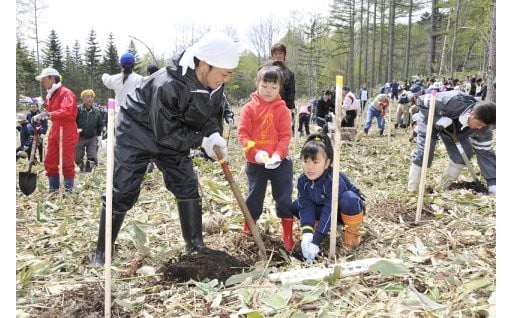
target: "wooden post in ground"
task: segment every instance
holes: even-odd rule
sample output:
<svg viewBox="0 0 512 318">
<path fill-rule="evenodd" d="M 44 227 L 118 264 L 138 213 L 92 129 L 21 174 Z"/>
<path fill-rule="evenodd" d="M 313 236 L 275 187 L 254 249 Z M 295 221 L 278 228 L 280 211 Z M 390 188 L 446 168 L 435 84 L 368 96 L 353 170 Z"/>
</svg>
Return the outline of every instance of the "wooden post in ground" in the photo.
<svg viewBox="0 0 512 318">
<path fill-rule="evenodd" d="M 416 214 L 415 222 L 417 225 L 420 221 L 423 204 L 424 190 L 429 158 L 430 154 L 430 150 L 432 135 L 433 125 L 433 121 L 435 110 L 436 94 L 436 90 L 432 90 L 430 94 L 430 101 L 428 117 L 427 122 L 427 128 L 425 140 L 424 151 L 422 165 L 420 180 L 418 198 Z"/>
<path fill-rule="evenodd" d="M 342 91 L 343 85 L 343 76 L 336 76 L 336 81 L 335 118 L 335 129 L 333 145 L 334 145 L 333 164 L 332 198 L 331 207 L 330 241 L 329 258 L 333 258 L 335 256 L 336 248 L 337 213 L 338 209 L 339 174 L 341 143 L 341 123 L 344 116 L 342 107 L 343 101 Z"/>
<path fill-rule="evenodd" d="M 107 137 L 107 148 L 106 171 L 106 199 L 105 232 L 105 262 L 104 267 L 105 289 L 105 306 L 104 310 L 106 318 L 111 318 L 111 275 L 112 241 L 112 198 L 113 182 L 114 160 L 114 144 L 115 106 L 115 99 L 108 99 L 108 114 Z"/>
</svg>

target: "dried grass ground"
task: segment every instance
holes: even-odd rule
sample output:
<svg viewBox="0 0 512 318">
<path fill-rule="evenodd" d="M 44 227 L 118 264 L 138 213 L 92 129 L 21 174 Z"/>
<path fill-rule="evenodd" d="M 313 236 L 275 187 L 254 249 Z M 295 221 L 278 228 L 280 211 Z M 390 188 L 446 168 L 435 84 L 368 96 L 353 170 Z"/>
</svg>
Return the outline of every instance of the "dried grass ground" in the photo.
<svg viewBox="0 0 512 318">
<path fill-rule="evenodd" d="M 367 213 L 363 226 L 363 244 L 349 255 L 338 249 L 336 261 L 343 262 L 372 257 L 400 258 L 408 270 L 404 273 L 369 272 L 355 276 L 289 285 L 271 282 L 266 274 L 305 267 L 298 245 L 291 255 L 282 249 L 279 224 L 269 194 L 265 205 L 266 211 L 258 224 L 270 259 L 267 264 L 260 264 L 257 247 L 251 237 L 241 233 L 243 217 L 218 163 L 195 158 L 202 193 L 205 222 L 213 219 L 214 226 L 205 229 L 204 243 L 211 249 L 207 255 L 181 255 L 183 245 L 174 197 L 164 188 L 160 171 L 147 174 L 138 203 L 128 214 L 117 240 L 112 269 L 112 317 L 412 317 L 494 317 L 496 278 L 496 198 L 472 190 L 468 182 L 472 180 L 466 170 L 461 177 L 461 186 L 441 193 L 437 186 L 447 162 L 446 150 L 438 143 L 434 165 L 429 169 L 421 221 L 415 224 L 417 197 L 409 194 L 406 189 L 410 153 L 414 147 L 404 129 L 392 129 L 390 134 L 379 138 L 375 122 L 368 136 L 358 134 L 355 141 L 341 143 L 341 168 L 367 197 Z M 47 194 L 47 181 L 41 166 L 35 166 L 38 176 L 38 190 L 27 198 L 17 189 L 16 208 L 16 235 L 17 317 L 104 317 L 104 291 L 103 268 L 89 268 L 83 260 L 95 249 L 100 206 L 100 195 L 104 189 L 105 169 L 102 164 L 93 173 L 77 175 L 74 195 Z M 234 130 L 223 132 L 229 143 L 231 170 L 243 194 L 247 190 L 240 147 Z M 295 177 L 300 173 L 298 154 L 304 139 L 292 140 L 290 151 L 294 159 Z M 328 238 L 321 248 L 325 255 L 329 249 Z M 26 171 L 26 163 L 18 162 L 18 171 Z M 324 256 L 315 267 L 330 263 Z"/>
</svg>

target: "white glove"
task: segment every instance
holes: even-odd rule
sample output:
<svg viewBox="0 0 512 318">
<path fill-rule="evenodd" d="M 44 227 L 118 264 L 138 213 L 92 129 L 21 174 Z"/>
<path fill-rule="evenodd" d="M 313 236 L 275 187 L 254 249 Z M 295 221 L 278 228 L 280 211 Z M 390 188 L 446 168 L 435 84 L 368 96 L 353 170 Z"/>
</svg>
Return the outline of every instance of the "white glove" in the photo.
<svg viewBox="0 0 512 318">
<path fill-rule="evenodd" d="M 50 115 L 46 112 L 44 111 L 40 113 L 39 114 L 32 117 L 32 122 L 39 122 L 44 120 L 48 120 L 50 117 Z"/>
<path fill-rule="evenodd" d="M 311 261 L 316 257 L 319 252 L 319 246 L 313 243 L 312 244 L 313 237 L 313 233 L 304 233 L 302 236 L 301 247 L 303 256 L 305 257 L 307 261 Z"/>
<path fill-rule="evenodd" d="M 225 160 L 227 157 L 227 144 L 224 138 L 222 138 L 218 132 L 212 134 L 208 137 L 204 137 L 202 143 L 201 147 L 204 149 L 208 156 L 214 159 L 218 159 L 213 148 L 215 145 L 219 147 L 223 157 Z"/>
<path fill-rule="evenodd" d="M 281 159 L 279 155 L 276 153 L 272 155 L 272 156 L 265 164 L 265 168 L 268 169 L 275 169 L 279 167 L 281 163 Z"/>
<path fill-rule="evenodd" d="M 258 150 L 255 156 L 255 161 L 258 163 L 264 163 L 268 162 L 269 158 L 269 153 L 263 150 Z"/>
<path fill-rule="evenodd" d="M 451 125 L 453 121 L 452 120 L 451 118 L 447 117 L 442 117 L 436 121 L 436 126 L 440 128 L 445 128 Z"/>
<path fill-rule="evenodd" d="M 100 149 L 102 148 L 102 136 L 97 136 L 97 143 Z"/>
<path fill-rule="evenodd" d="M 496 194 L 496 185 L 492 185 L 488 187 L 488 190 L 489 194 L 490 194 L 495 196 Z"/>
<path fill-rule="evenodd" d="M 310 262 L 315 259 L 319 252 L 319 246 L 313 243 L 308 243 L 303 249 L 302 247 L 302 252 L 307 261 Z"/>
</svg>

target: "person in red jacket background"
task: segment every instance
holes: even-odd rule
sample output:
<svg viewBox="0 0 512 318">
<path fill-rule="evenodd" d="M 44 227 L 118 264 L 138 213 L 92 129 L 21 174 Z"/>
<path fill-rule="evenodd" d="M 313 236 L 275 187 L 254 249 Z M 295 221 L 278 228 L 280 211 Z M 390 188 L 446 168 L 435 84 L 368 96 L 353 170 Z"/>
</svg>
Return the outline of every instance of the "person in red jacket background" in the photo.
<svg viewBox="0 0 512 318">
<path fill-rule="evenodd" d="M 69 192 L 73 190 L 75 174 L 75 148 L 78 140 L 78 136 L 76 120 L 78 107 L 75 94 L 69 89 L 62 85 L 59 72 L 53 68 L 45 68 L 35 79 L 41 82 L 42 86 L 47 90 L 47 95 L 45 101 L 45 111 L 31 118 L 33 122 L 37 122 L 48 119 L 52 121 L 47 144 L 47 152 L 44 161 L 44 165 L 49 182 L 49 192 L 59 191 L 60 186 L 60 174 L 59 170 L 60 152 L 62 150 L 62 170 L 65 190 Z M 59 141 L 62 137 L 62 145 Z"/>
</svg>

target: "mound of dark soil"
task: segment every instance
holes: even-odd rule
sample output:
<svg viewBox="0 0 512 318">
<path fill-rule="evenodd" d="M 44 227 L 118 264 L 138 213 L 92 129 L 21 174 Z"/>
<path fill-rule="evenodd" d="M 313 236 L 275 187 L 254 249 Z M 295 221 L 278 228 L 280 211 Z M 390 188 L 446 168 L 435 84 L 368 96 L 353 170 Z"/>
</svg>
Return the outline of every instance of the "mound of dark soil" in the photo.
<svg viewBox="0 0 512 318">
<path fill-rule="evenodd" d="M 245 262 L 234 257 L 223 251 L 206 248 L 201 251 L 183 255 L 177 260 L 169 260 L 161 269 L 162 275 L 162 281 L 172 283 L 185 282 L 191 280 L 201 281 L 205 279 L 211 280 L 216 279 L 223 282 L 233 275 L 239 274 L 248 269 L 250 265 Z"/>
</svg>

